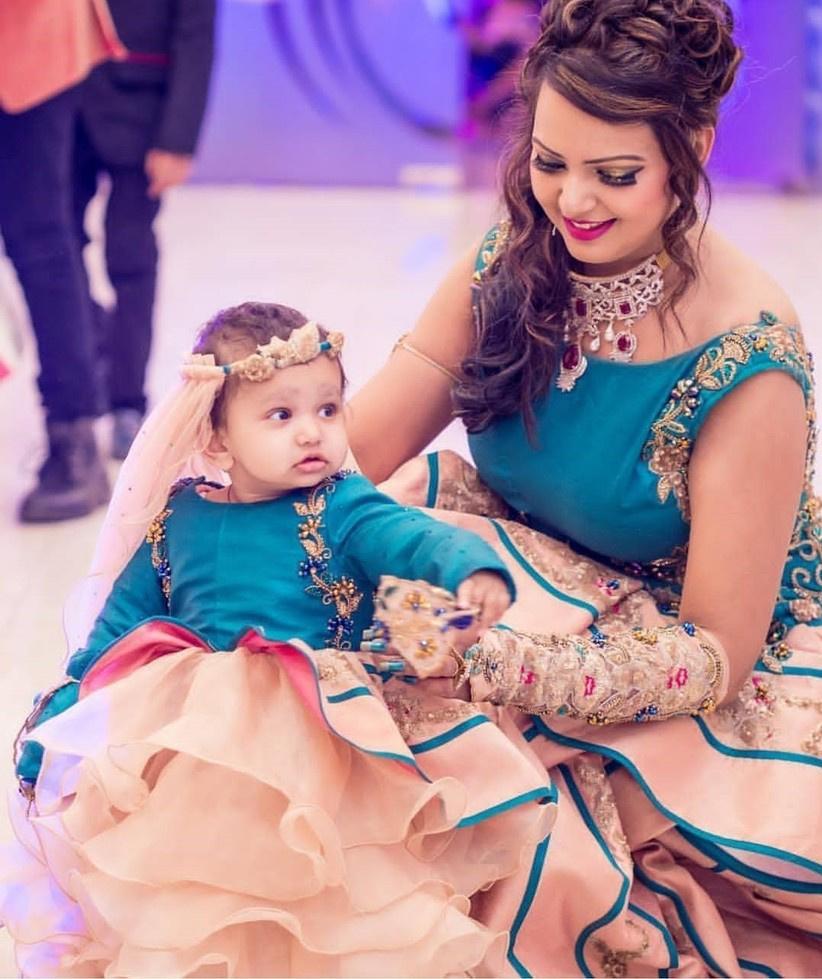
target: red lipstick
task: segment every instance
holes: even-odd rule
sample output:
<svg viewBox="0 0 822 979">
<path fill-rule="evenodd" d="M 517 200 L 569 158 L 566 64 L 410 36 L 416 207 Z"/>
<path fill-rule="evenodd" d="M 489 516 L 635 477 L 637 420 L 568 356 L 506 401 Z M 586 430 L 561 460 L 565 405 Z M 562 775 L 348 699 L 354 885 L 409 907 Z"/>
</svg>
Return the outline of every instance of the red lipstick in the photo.
<svg viewBox="0 0 822 979">
<path fill-rule="evenodd" d="M 567 218 L 563 218 L 566 227 L 570 235 L 577 240 L 586 241 L 590 241 L 598 238 L 605 234 L 616 222 L 616 218 L 606 221 L 597 223 L 589 222 L 575 222 Z"/>
</svg>

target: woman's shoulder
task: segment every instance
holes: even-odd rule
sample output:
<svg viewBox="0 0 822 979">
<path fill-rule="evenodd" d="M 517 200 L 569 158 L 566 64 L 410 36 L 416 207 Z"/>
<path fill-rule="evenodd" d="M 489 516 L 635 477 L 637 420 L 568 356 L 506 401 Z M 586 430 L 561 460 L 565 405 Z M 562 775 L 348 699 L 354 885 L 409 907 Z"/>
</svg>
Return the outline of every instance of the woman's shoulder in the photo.
<svg viewBox="0 0 822 979">
<path fill-rule="evenodd" d="M 790 296 L 773 275 L 759 263 L 717 232 L 713 231 L 706 234 L 699 256 L 702 285 L 698 301 L 701 312 L 699 320 L 704 335 L 697 339 L 705 341 L 716 335 L 743 327 L 757 325 L 761 320 L 763 311 L 778 324 L 795 331 L 799 326 L 799 317 Z"/>
</svg>

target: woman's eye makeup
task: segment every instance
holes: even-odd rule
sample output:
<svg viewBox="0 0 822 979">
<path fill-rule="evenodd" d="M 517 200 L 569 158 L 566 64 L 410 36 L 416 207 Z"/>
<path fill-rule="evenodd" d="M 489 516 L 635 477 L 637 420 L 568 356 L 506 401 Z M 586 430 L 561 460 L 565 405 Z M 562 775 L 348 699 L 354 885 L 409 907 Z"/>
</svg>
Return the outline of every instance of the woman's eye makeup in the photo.
<svg viewBox="0 0 822 979">
<path fill-rule="evenodd" d="M 615 171 L 597 170 L 598 177 L 605 183 L 612 186 L 631 186 L 637 183 L 637 176 L 642 168 L 637 168 L 631 171 Z"/>
<path fill-rule="evenodd" d="M 622 171 L 597 169 L 596 174 L 605 185 L 618 187 L 637 185 L 637 176 L 643 168 L 639 167 L 629 171 Z M 548 160 L 536 154 L 532 158 L 532 165 L 537 169 L 545 173 L 554 174 L 559 172 L 565 168 L 564 163 L 554 160 Z"/>
<path fill-rule="evenodd" d="M 557 161 L 547 160 L 536 154 L 532 159 L 532 164 L 538 169 L 545 172 L 552 173 L 558 172 L 564 168 L 564 164 Z"/>
</svg>

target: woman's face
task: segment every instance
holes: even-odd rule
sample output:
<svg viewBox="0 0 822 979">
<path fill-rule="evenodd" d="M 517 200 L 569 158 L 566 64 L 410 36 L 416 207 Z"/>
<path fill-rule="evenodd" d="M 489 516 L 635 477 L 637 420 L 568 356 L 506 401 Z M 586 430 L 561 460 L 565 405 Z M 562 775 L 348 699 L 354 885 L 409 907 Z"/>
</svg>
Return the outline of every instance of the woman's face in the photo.
<svg viewBox="0 0 822 979">
<path fill-rule="evenodd" d="M 673 208 L 673 197 L 668 186 L 669 167 L 652 129 L 646 123 L 614 124 L 584 113 L 545 83 L 539 93 L 532 135 L 531 182 L 535 197 L 561 236 L 572 257 L 582 263 L 589 274 L 614 274 L 631 268 L 662 248 L 661 227 Z"/>
</svg>

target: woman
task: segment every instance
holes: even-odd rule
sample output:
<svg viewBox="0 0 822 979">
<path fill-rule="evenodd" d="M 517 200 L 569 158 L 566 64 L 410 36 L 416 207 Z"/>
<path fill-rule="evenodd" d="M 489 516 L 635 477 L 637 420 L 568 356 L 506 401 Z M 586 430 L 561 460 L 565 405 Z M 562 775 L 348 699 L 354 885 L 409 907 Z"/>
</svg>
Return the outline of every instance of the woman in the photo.
<svg viewBox="0 0 822 979">
<path fill-rule="evenodd" d="M 733 19 L 725 0 L 552 0 L 520 78 L 525 117 L 504 172 L 505 221 L 451 271 L 412 332 L 352 405 L 351 443 L 365 474 L 383 480 L 407 462 L 386 485 L 405 500 L 515 520 L 460 519 L 496 540 L 525 583 L 504 630 L 490 630 L 469 653 L 456 695 L 516 708 L 501 714 L 505 727 L 545 764 L 560 795 L 554 831 L 517 879 L 498 884 L 473 907 L 486 924 L 511 929 L 507 958 L 491 965 L 496 975 L 816 975 L 822 971 L 822 827 L 819 815 L 822 756 L 821 525 L 812 486 L 814 407 L 809 361 L 790 300 L 761 268 L 704 224 L 698 205 L 721 99 L 732 85 L 741 54 L 732 37 Z M 457 412 L 466 424 L 479 476 L 451 456 L 409 462 Z"/>
</svg>

